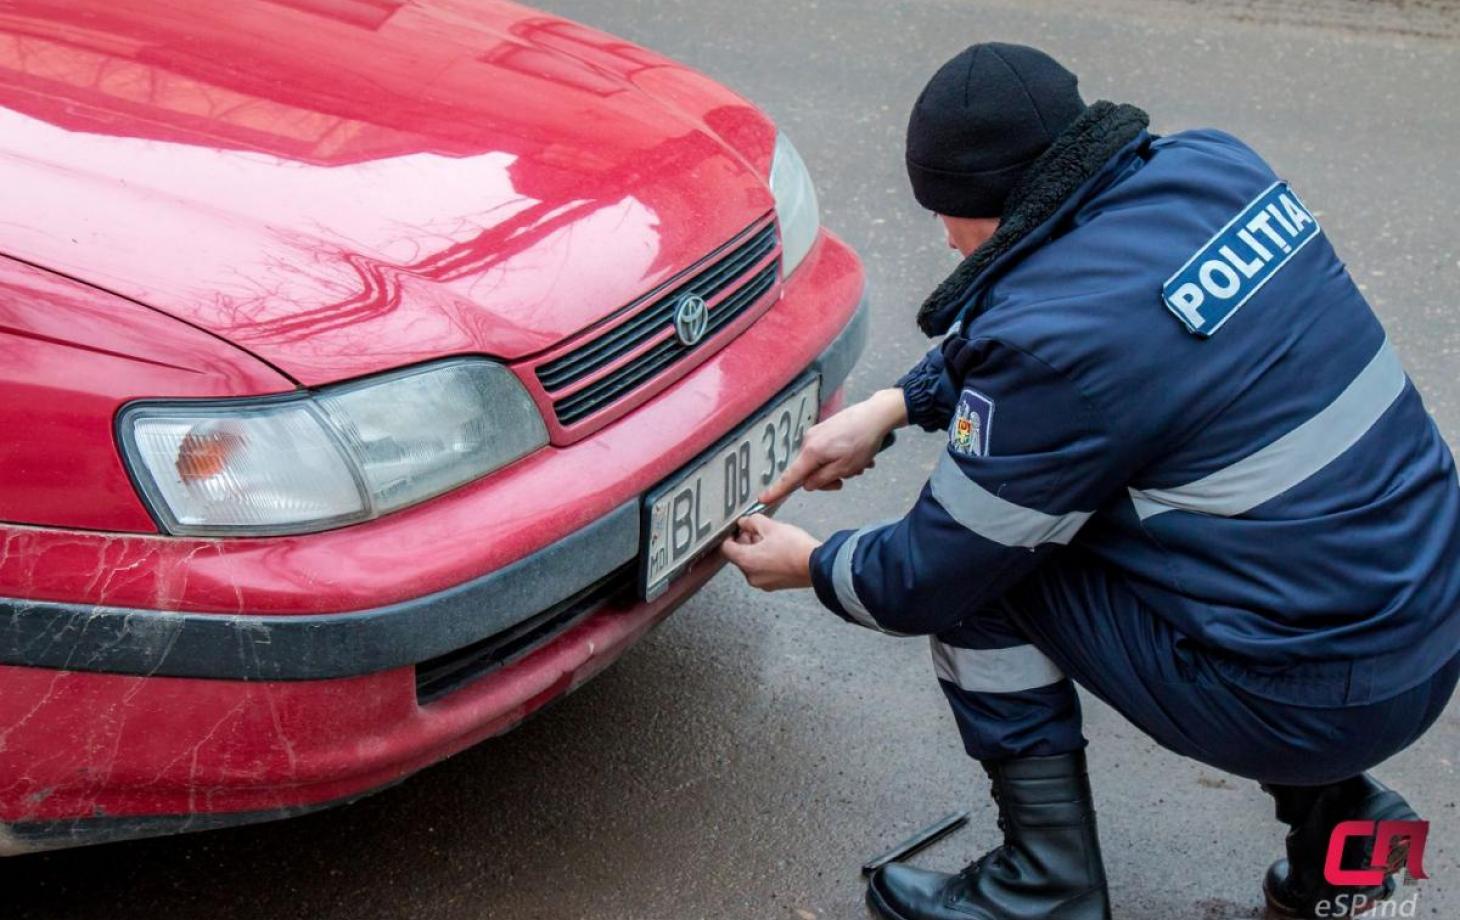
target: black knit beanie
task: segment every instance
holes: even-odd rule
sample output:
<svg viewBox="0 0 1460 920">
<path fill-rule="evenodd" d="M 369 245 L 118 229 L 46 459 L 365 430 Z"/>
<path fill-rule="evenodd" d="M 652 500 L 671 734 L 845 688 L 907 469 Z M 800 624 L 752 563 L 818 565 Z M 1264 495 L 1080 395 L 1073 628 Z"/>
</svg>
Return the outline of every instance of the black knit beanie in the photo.
<svg viewBox="0 0 1460 920">
<path fill-rule="evenodd" d="M 1077 77 L 1043 52 L 1026 46 L 992 42 L 973 45 L 943 65 L 925 87 L 913 108 L 908 127 L 906 162 L 916 199 L 928 210 L 954 217 L 999 217 L 1008 195 L 1028 167 L 1086 107 L 1077 89 Z"/>
</svg>

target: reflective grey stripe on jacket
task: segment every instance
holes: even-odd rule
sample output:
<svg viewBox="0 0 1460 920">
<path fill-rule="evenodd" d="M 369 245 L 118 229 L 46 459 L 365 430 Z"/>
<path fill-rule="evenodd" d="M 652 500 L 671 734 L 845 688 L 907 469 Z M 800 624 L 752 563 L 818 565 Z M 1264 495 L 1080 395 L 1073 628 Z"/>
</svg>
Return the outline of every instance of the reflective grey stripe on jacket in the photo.
<svg viewBox="0 0 1460 920">
<path fill-rule="evenodd" d="M 954 520 L 967 529 L 1001 546 L 1034 548 L 1047 543 L 1068 544 L 1093 512 L 1072 512 L 1061 515 L 1053 515 L 1010 502 L 991 493 L 966 475 L 951 454 L 945 452 L 931 478 L 930 485 L 933 497 Z"/>
<path fill-rule="evenodd" d="M 1362 438 L 1404 391 L 1407 378 L 1397 355 L 1386 339 L 1372 360 L 1339 396 L 1315 416 L 1262 449 L 1218 471 L 1186 485 L 1163 489 L 1129 490 L 1138 516 L 1143 520 L 1175 509 L 1220 516 L 1238 516 L 1298 485 L 1327 466 Z"/>
<path fill-rule="evenodd" d="M 861 538 L 870 532 L 895 523 L 897 519 L 892 520 L 866 526 L 852 533 L 843 543 L 833 561 L 832 583 L 837 599 L 852 619 L 860 625 L 895 636 L 904 635 L 883 628 L 866 608 L 856 590 L 853 569 L 854 554 Z"/>
</svg>

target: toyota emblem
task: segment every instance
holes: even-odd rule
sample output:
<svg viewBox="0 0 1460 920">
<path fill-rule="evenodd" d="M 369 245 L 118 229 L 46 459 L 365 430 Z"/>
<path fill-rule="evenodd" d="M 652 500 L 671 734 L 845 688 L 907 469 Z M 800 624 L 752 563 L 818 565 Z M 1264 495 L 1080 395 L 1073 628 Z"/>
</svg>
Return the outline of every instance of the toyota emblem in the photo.
<svg viewBox="0 0 1460 920">
<path fill-rule="evenodd" d="M 692 346 L 698 343 L 707 332 L 709 320 L 707 304 L 703 298 L 696 294 L 691 293 L 683 296 L 678 302 L 674 316 L 674 324 L 678 338 L 686 346 Z"/>
</svg>

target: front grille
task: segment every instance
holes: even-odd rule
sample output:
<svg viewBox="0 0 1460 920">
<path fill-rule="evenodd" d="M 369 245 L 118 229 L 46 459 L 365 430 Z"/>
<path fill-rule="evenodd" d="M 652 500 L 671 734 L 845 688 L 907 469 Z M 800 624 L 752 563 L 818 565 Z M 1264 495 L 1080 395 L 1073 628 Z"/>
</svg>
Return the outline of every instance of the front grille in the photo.
<svg viewBox="0 0 1460 920">
<path fill-rule="evenodd" d="M 423 705 L 443 697 L 503 665 L 531 651 L 615 598 L 632 590 L 637 570 L 637 561 L 617 570 L 591 586 L 512 628 L 467 646 L 417 664 L 415 670 L 417 703 Z"/>
<path fill-rule="evenodd" d="M 537 368 L 538 379 L 553 401 L 554 412 L 560 424 L 571 425 L 618 400 L 712 340 L 716 332 L 750 309 L 776 285 L 780 271 L 776 225 L 771 221 L 750 230 L 714 254 L 694 270 L 620 312 L 617 324 L 602 334 Z M 674 315 L 680 298 L 694 292 L 709 304 L 709 326 L 703 338 L 693 346 L 685 346 L 674 333 Z"/>
</svg>

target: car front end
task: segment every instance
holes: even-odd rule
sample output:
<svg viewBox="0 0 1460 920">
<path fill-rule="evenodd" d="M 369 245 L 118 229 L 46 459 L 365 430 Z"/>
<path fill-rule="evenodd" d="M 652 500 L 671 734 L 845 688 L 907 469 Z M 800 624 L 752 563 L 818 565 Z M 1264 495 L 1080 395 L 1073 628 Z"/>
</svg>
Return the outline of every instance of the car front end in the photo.
<svg viewBox="0 0 1460 920">
<path fill-rule="evenodd" d="M 98 5 L 85 33 L 67 6 L 39 3 L 7 35 L 4 164 L 33 220 L 0 233 L 0 384 L 7 448 L 0 452 L 0 794 L 0 852 L 13 853 L 267 820 L 341 803 L 379 789 L 512 726 L 597 673 L 695 592 L 721 565 L 713 545 L 761 480 L 787 461 L 805 424 L 833 410 L 867 335 L 863 269 L 853 251 L 820 226 L 813 188 L 793 147 L 752 107 L 691 71 L 607 36 L 512 5 L 405 4 L 371 25 L 386 61 L 352 111 L 302 77 L 282 100 L 258 66 L 299 67 L 297 47 L 236 70 L 200 67 L 199 40 L 244 57 L 250 36 L 284 34 L 296 11 L 191 11 L 188 23 Z M 513 97 L 460 121 L 470 83 L 458 70 L 484 65 L 500 93 L 534 100 L 533 114 L 504 125 Z M 107 59 L 153 81 L 145 113 L 132 87 L 91 80 Z M 198 98 L 252 100 L 253 113 L 198 116 Z M 425 50 L 441 67 L 426 79 L 405 66 Z M 362 25 L 328 21 L 297 42 Z M 152 44 L 117 58 L 120 34 Z M 139 221 L 169 228 L 139 240 Z"/>
</svg>

